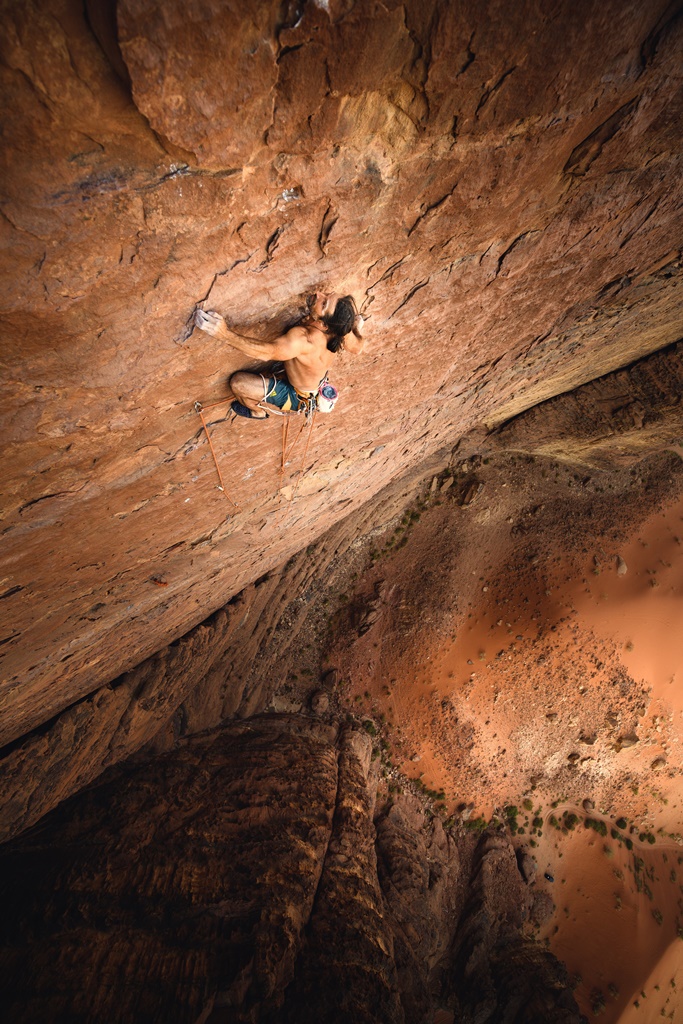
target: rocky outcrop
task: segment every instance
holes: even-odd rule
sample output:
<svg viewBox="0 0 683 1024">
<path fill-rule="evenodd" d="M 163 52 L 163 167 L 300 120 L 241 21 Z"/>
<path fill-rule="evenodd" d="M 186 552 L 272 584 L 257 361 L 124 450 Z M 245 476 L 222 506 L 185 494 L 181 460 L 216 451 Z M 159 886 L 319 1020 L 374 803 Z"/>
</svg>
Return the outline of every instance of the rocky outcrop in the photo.
<svg viewBox="0 0 683 1024">
<path fill-rule="evenodd" d="M 509 837 L 501 830 L 489 830 L 478 846 L 469 892 L 469 900 L 458 930 L 454 985 L 457 990 L 461 1021 L 465 1024 L 492 1024 L 503 1020 L 512 1024 L 577 1024 L 581 1020 L 570 987 L 566 969 L 542 945 L 522 937 L 523 924 L 530 918 L 534 902 L 533 893 L 523 881 Z"/>
<path fill-rule="evenodd" d="M 248 585 L 290 558 L 406 470 L 478 425 L 496 423 L 680 339 L 681 332 L 680 13 L 669 1 L 540 5 L 348 2 L 239 4 L 220 0 L 107 4 L 38 0 L 4 5 L 0 63 L 3 97 L 3 311 L 2 504 L 0 743 L 13 742 L 99 690 L 193 628 Z M 299 315 L 304 294 L 327 283 L 356 293 L 368 316 L 369 348 L 361 363 L 343 357 L 334 377 L 343 394 L 335 414 L 317 425 L 305 461 L 302 445 L 286 468 L 279 502 L 280 424 L 228 423 L 223 409 L 213 410 L 211 431 L 234 507 L 221 491 L 193 403 L 227 398 L 226 377 L 249 361 L 191 328 L 196 305 L 217 309 L 256 337 L 271 337 Z"/>
<path fill-rule="evenodd" d="M 384 910 L 394 937 L 394 953 L 402 1002 L 408 1020 L 419 1020 L 421 1011 L 430 1001 L 428 982 L 432 981 L 432 992 L 441 982 L 441 972 L 451 941 L 462 881 L 458 848 L 451 834 L 444 830 L 438 817 L 427 827 L 424 808 L 409 794 L 404 794 L 378 819 L 376 844 L 379 876 L 384 899 Z"/>
<path fill-rule="evenodd" d="M 556 961 L 517 935 L 530 899 L 507 839 L 487 838 L 478 854 L 470 907 L 458 925 L 465 879 L 454 839 L 437 820 L 429 824 L 413 797 L 402 797 L 372 823 L 376 780 L 368 734 L 351 726 L 299 715 L 265 715 L 189 741 L 179 749 L 69 801 L 33 831 L 0 851 L 0 882 L 4 911 L 0 928 L 0 1006 L 16 1024 L 46 1020 L 136 1022 L 363 1021 L 416 1024 L 432 1017 L 437 1006 L 471 1006 L 474 983 L 494 984 L 498 1007 L 519 1005 L 519 993 L 549 1014 L 544 1018 L 510 1016 L 578 1024 L 579 1018 Z M 518 969 L 524 978 L 521 986 L 504 988 Z"/>
</svg>

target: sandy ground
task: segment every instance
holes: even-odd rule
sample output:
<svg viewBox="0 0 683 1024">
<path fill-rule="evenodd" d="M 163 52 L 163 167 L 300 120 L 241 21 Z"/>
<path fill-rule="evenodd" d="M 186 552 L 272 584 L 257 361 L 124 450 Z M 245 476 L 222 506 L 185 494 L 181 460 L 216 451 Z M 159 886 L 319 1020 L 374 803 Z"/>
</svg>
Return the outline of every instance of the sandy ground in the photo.
<svg viewBox="0 0 683 1024">
<path fill-rule="evenodd" d="M 478 828 L 495 813 L 509 816 L 519 842 L 538 860 L 538 887 L 548 891 L 556 908 L 539 933 L 569 966 L 583 1011 L 606 1021 L 683 1020 L 683 838 L 683 547 L 683 504 L 680 465 L 666 456 L 646 469 L 582 475 L 562 466 L 508 457 L 488 466 L 476 462 L 442 473 L 423 498 L 380 542 L 373 564 L 350 596 L 334 661 L 343 668 L 343 700 L 376 730 L 386 758 L 389 789 L 407 775 L 467 828 Z M 566 813 L 577 815 L 576 828 L 567 827 Z"/>
</svg>

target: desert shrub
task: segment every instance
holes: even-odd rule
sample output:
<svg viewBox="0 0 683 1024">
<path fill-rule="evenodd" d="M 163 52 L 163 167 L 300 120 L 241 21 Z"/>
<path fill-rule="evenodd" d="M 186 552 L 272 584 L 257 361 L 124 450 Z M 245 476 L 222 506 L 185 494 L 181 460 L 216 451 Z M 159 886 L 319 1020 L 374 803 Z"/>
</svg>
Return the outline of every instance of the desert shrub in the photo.
<svg viewBox="0 0 683 1024">
<path fill-rule="evenodd" d="M 604 1012 L 606 1005 L 606 1001 L 602 992 L 595 988 L 591 993 L 591 1008 L 593 1015 L 597 1016 Z"/>
<path fill-rule="evenodd" d="M 463 824 L 468 831 L 483 832 L 487 825 L 486 819 L 482 816 L 479 816 L 475 818 L 471 818 Z"/>
</svg>

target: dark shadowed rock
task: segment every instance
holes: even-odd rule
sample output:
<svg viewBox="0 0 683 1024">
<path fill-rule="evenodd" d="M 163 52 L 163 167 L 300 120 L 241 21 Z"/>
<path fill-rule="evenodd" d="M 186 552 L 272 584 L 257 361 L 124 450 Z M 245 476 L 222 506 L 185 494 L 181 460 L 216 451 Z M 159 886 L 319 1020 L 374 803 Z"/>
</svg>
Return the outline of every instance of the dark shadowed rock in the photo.
<svg viewBox="0 0 683 1024">
<path fill-rule="evenodd" d="M 477 848 L 467 907 L 459 924 L 455 945 L 456 951 L 452 984 L 456 992 L 460 1015 L 457 1019 L 467 1024 L 495 1024 L 503 1020 L 516 1024 L 580 1024 L 585 1020 L 579 1012 L 568 982 L 567 972 L 563 965 L 542 946 L 522 937 L 521 929 L 531 912 L 535 897 L 521 877 L 509 836 L 489 829 Z"/>
<path fill-rule="evenodd" d="M 556 960 L 518 935 L 532 904 L 507 837 L 490 833 L 480 843 L 472 879 L 461 879 L 458 846 L 437 819 L 429 824 L 417 799 L 403 796 L 372 823 L 376 785 L 369 738 L 363 731 L 321 723 L 308 716 L 267 714 L 198 738 L 62 805 L 34 831 L 0 849 L 0 889 L 4 911 L 0 928 L 0 1006 L 6 1019 L 25 1024 L 39 1019 L 136 1024 L 162 1018 L 179 1022 L 349 1022 L 420 1024 L 440 1005 L 461 1003 L 463 1020 L 469 1020 L 475 988 L 486 1001 L 494 978 L 498 1011 L 506 1005 L 544 1006 L 549 1020 L 578 1021 L 578 1016 L 554 1016 L 556 1008 L 574 1005 Z M 471 894 L 461 921 L 458 888 Z M 451 967 L 453 941 L 458 951 Z"/>
</svg>

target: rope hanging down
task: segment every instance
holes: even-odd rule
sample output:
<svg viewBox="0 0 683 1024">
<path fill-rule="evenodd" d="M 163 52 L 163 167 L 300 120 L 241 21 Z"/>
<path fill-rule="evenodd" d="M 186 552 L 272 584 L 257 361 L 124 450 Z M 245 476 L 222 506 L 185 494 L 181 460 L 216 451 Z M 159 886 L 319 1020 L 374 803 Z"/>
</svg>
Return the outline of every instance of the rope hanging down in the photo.
<svg viewBox="0 0 683 1024">
<path fill-rule="evenodd" d="M 282 432 L 282 450 L 278 496 L 280 501 L 283 488 L 284 474 L 287 463 L 293 454 L 307 423 L 309 428 L 301 464 L 292 495 L 292 500 L 296 494 L 303 475 L 313 427 L 315 420 L 316 408 L 311 404 L 306 406 L 304 420 L 294 440 L 288 450 L 289 421 L 290 415 L 299 415 L 299 411 L 288 413 L 280 413 L 283 417 Z M 234 399 L 230 398 L 204 407 L 201 402 L 196 401 L 194 406 L 195 410 L 199 415 L 210 447 L 211 453 L 220 483 L 218 489 L 222 491 L 235 509 L 240 509 L 238 503 L 233 500 L 226 488 L 205 417 L 203 412 L 225 405 Z"/>
<path fill-rule="evenodd" d="M 305 427 L 306 420 L 309 420 L 309 428 L 300 469 L 292 495 L 292 500 L 296 495 L 299 485 L 304 474 L 306 458 L 310 442 L 313 427 L 315 420 L 316 411 L 314 407 L 309 417 L 307 414 L 304 424 Z"/>
<path fill-rule="evenodd" d="M 210 448 L 213 459 L 220 483 L 219 490 L 221 490 L 232 504 L 234 508 L 239 509 L 240 507 L 230 496 L 225 486 L 215 451 L 204 415 L 204 409 L 212 409 L 226 404 L 232 399 L 228 399 L 205 407 L 198 401 L 195 402 L 195 411 L 199 414 Z"/>
</svg>

